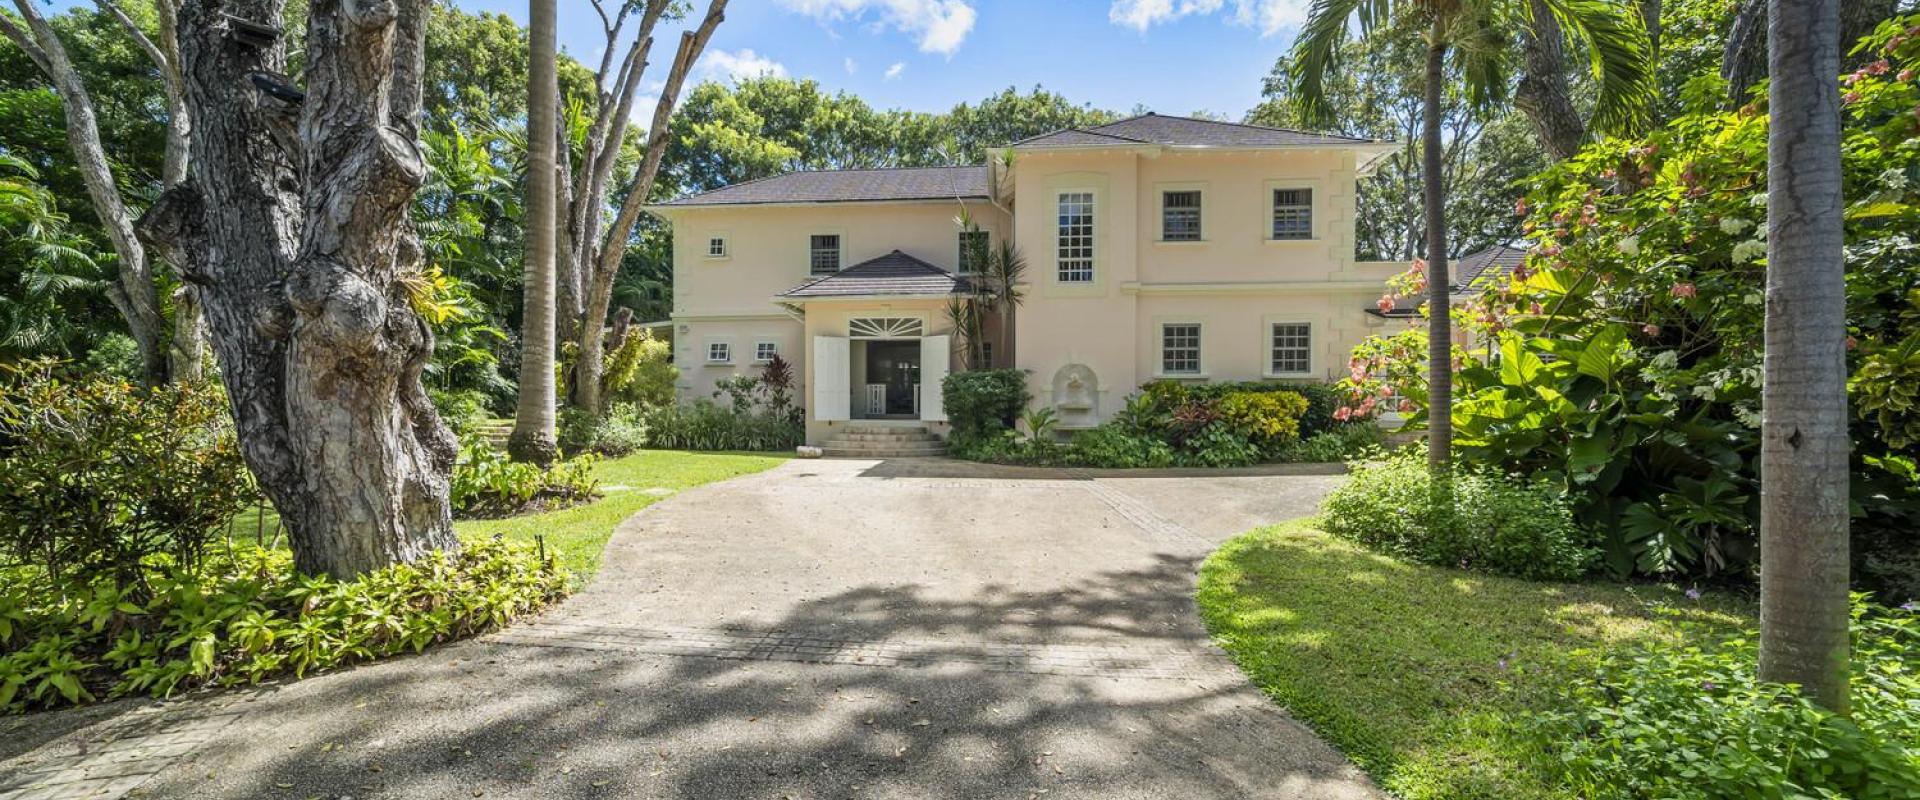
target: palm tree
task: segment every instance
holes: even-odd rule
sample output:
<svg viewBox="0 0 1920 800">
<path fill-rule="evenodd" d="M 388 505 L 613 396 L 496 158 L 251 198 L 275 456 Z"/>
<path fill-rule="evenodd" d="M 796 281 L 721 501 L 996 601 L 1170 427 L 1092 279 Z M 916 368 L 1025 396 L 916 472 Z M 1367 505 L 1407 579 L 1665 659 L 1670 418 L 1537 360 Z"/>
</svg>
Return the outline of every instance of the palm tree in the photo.
<svg viewBox="0 0 1920 800">
<path fill-rule="evenodd" d="M 1823 706 L 1845 714 L 1848 703 L 1849 444 L 1846 413 L 1845 316 L 1839 93 L 1841 0 L 1773 0 L 1770 43 L 1768 247 L 1762 412 L 1761 629 L 1758 675 L 1762 680 L 1796 684 Z"/>
<path fill-rule="evenodd" d="M 523 327 L 516 423 L 507 443 L 512 459 L 546 465 L 556 458 L 555 292 L 556 278 L 556 129 L 558 124 L 556 18 L 555 0 L 531 0 L 529 27 L 530 51 L 528 102 L 528 188 Z"/>
<path fill-rule="evenodd" d="M 1341 47 L 1355 28 L 1349 23 L 1357 19 L 1361 36 L 1386 28 L 1409 32 L 1424 29 L 1426 48 L 1423 106 L 1422 160 L 1423 196 L 1427 223 L 1426 266 L 1429 312 L 1429 454 L 1435 509 L 1447 514 L 1452 507 L 1451 460 L 1452 355 L 1450 282 L 1443 186 L 1443 103 L 1450 59 L 1469 103 L 1489 106 L 1504 98 L 1511 72 L 1514 31 L 1530 27 L 1537 6 L 1529 0 L 1316 0 L 1292 52 L 1290 80 L 1294 100 L 1308 119 L 1328 119 L 1332 116 L 1325 80 L 1340 68 Z M 1617 0 L 1547 0 L 1541 4 L 1552 15 L 1566 41 L 1591 53 L 1591 69 L 1597 82 L 1596 122 L 1600 128 L 1618 130 L 1637 126 L 1644 120 L 1654 91 L 1646 30 L 1638 12 Z"/>
</svg>

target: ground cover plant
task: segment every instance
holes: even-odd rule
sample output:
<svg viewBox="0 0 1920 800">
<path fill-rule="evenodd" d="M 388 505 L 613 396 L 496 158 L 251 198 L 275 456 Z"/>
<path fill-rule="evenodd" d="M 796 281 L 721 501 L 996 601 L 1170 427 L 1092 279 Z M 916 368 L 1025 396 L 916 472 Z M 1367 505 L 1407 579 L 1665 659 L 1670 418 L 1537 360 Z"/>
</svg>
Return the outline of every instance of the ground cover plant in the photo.
<svg viewBox="0 0 1920 800">
<path fill-rule="evenodd" d="M 597 458 L 590 454 L 558 461 L 544 467 L 530 463 L 512 461 L 479 435 L 470 434 L 462 438 L 460 455 L 451 474 L 451 503 L 454 514 L 460 518 L 503 517 L 591 502 L 598 495 L 598 483 L 592 471 Z"/>
<path fill-rule="evenodd" d="M 1781 688 L 1756 688 L 1751 677 L 1754 606 L 1740 596 L 1652 584 L 1538 582 L 1397 561 L 1296 522 L 1249 532 L 1227 543 L 1203 565 L 1196 599 L 1212 634 L 1261 690 L 1355 761 L 1389 791 L 1408 800 L 1657 797 L 1909 797 L 1920 773 L 1920 691 L 1913 668 L 1920 658 L 1912 608 L 1862 610 L 1856 628 L 1856 726 L 1849 728 L 1797 699 L 1776 705 Z M 1782 755 L 1792 745 L 1804 748 L 1797 759 Z M 1866 777 L 1884 789 L 1862 790 Z"/>
</svg>

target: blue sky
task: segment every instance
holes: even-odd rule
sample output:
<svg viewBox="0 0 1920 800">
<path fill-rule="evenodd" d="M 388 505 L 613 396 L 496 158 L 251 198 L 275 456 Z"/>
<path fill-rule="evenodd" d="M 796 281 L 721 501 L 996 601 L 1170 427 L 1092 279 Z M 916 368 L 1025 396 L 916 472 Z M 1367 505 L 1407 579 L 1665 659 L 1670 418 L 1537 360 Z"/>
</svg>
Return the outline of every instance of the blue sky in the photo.
<svg viewBox="0 0 1920 800">
<path fill-rule="evenodd" d="M 1037 83 L 1079 102 L 1125 112 L 1138 104 L 1162 113 L 1215 112 L 1236 118 L 1259 101 L 1260 81 L 1291 40 L 1310 0 L 733 0 L 696 73 L 699 78 L 719 79 L 764 71 L 817 80 L 827 88 L 855 93 L 877 107 L 939 112 L 1014 85 L 1024 91 Z M 559 0 L 561 46 L 585 63 L 596 64 L 603 42 L 599 19 L 587 0 Z M 504 12 L 525 22 L 526 0 L 452 0 L 463 9 Z M 670 56 L 656 50 L 651 78 L 662 78 Z M 694 0 L 696 16 L 704 11 L 707 0 Z"/>
</svg>

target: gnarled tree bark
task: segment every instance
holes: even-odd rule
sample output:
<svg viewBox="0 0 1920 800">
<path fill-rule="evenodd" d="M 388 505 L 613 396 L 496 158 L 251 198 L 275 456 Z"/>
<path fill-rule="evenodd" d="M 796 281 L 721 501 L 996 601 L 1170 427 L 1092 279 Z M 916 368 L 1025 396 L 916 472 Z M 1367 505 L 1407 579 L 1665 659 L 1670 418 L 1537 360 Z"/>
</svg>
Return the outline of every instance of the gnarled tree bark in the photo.
<svg viewBox="0 0 1920 800">
<path fill-rule="evenodd" d="M 188 109 L 196 122 L 187 181 L 165 192 L 141 223 L 148 238 L 183 252 L 201 296 L 247 462 L 289 527 L 297 566 L 304 571 L 347 577 L 459 545 L 449 524 L 448 477 L 457 451 L 454 440 L 428 400 L 419 378 L 433 346 L 431 332 L 411 307 L 403 279 L 420 269 L 420 251 L 406 220 L 407 207 L 425 172 L 416 131 L 426 0 L 314 0 L 310 10 L 305 100 L 284 84 L 285 42 L 259 34 L 282 18 L 284 0 L 184 0 L 178 21 Z"/>
<path fill-rule="evenodd" d="M 1554 160 L 1563 160 L 1577 153 L 1587 135 L 1585 121 L 1573 101 L 1568 79 L 1568 66 L 1564 51 L 1565 35 L 1545 0 L 1531 0 L 1531 22 L 1521 33 L 1523 64 L 1521 78 L 1515 88 L 1514 102 L 1533 125 L 1543 147 Z"/>
</svg>

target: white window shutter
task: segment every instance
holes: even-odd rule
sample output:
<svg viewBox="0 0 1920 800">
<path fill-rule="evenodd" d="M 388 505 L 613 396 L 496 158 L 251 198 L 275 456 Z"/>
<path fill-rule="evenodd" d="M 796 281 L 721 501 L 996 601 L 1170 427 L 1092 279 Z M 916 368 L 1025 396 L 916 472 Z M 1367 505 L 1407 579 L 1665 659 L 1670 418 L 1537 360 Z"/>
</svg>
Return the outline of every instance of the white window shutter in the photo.
<svg viewBox="0 0 1920 800">
<path fill-rule="evenodd" d="M 943 401 L 943 390 L 944 380 L 949 372 L 951 352 L 951 336 L 929 336 L 921 339 L 921 351 L 920 418 L 924 421 L 947 421 Z"/>
<path fill-rule="evenodd" d="M 812 349 L 813 369 L 813 418 L 819 421 L 849 421 L 852 389 L 850 378 L 850 340 L 842 337 L 814 336 Z"/>
</svg>

